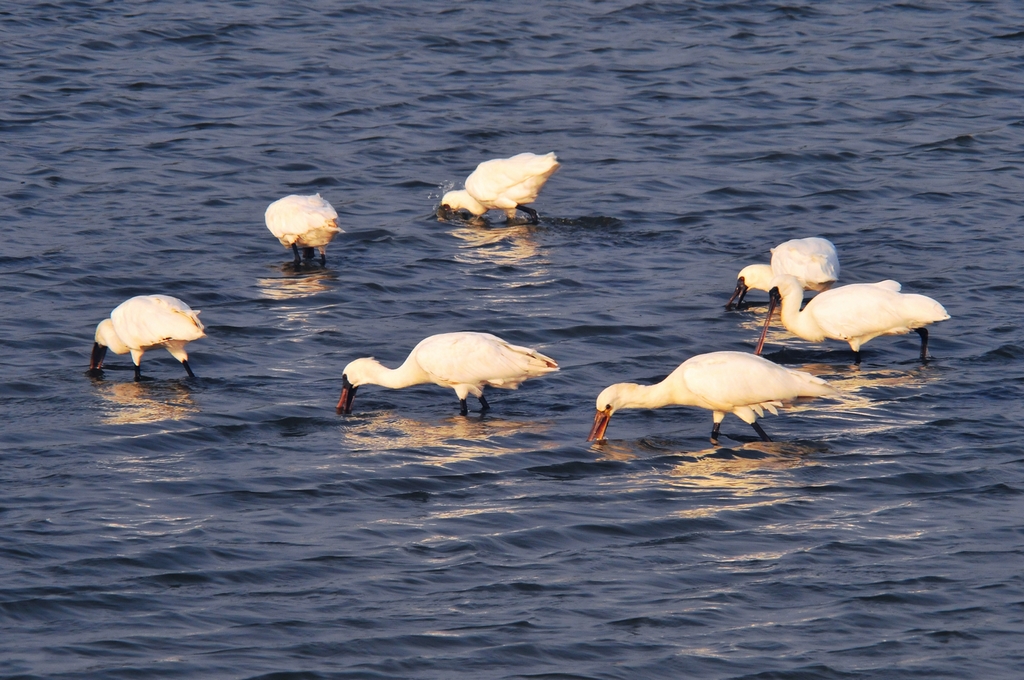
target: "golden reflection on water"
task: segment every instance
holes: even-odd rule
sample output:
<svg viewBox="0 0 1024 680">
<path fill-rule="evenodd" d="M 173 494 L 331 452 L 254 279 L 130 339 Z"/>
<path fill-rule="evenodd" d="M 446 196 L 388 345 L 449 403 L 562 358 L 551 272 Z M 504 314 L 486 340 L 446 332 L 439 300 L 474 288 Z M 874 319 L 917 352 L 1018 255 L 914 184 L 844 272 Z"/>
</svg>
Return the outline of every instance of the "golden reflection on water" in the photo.
<svg viewBox="0 0 1024 680">
<path fill-rule="evenodd" d="M 324 292 L 330 289 L 337 278 L 336 272 L 328 269 L 315 269 L 308 271 L 295 271 L 291 264 L 280 266 L 281 276 L 261 278 L 257 279 L 256 283 L 262 294 L 270 299 L 279 300 L 287 300 L 308 297 Z"/>
<path fill-rule="evenodd" d="M 456 257 L 457 261 L 468 264 L 491 263 L 502 265 L 520 264 L 525 260 L 539 256 L 541 252 L 534 238 L 535 225 L 510 225 L 499 227 L 493 227 L 470 224 L 451 230 L 451 235 L 465 242 L 460 248 L 460 252 Z"/>
<path fill-rule="evenodd" d="M 548 438 L 541 441 L 533 437 L 528 445 L 515 446 L 515 441 L 522 441 L 523 434 L 542 435 L 552 428 L 551 422 L 510 420 L 489 415 L 483 417 L 454 415 L 439 421 L 425 421 L 390 413 L 383 413 L 378 415 L 361 416 L 351 419 L 344 431 L 346 439 L 361 441 L 374 450 L 379 450 L 381 442 L 386 442 L 386 449 L 423 449 L 425 455 L 418 463 L 441 466 L 459 461 L 552 448 L 557 445 Z"/>
<path fill-rule="evenodd" d="M 97 382 L 97 392 L 104 402 L 101 418 L 103 423 L 112 425 L 153 423 L 168 420 L 180 420 L 197 412 L 198 408 L 191 398 L 190 391 L 186 386 L 172 382 L 164 382 L 159 387 L 145 383 L 127 382 Z"/>
</svg>

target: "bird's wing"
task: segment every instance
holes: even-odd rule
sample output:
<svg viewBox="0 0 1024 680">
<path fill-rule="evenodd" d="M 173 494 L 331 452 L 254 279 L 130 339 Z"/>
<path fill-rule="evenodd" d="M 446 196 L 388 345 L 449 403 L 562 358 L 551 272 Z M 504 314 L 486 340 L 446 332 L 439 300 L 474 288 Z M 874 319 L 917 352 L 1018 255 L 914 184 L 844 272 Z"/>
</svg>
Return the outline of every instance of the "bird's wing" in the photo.
<svg viewBox="0 0 1024 680">
<path fill-rule="evenodd" d="M 901 295 L 898 291 L 899 284 L 894 281 L 885 281 L 874 284 L 852 284 L 821 293 L 809 302 L 803 313 L 809 313 L 828 336 L 845 340 L 856 338 L 870 338 L 885 334 L 897 334 L 909 332 L 910 326 L 902 308 Z"/>
<path fill-rule="evenodd" d="M 513 208 L 519 204 L 527 204 L 534 201 L 541 188 L 547 180 L 559 167 L 555 154 L 538 155 L 531 153 L 524 153 L 505 159 L 496 159 L 483 162 L 477 168 L 466 180 L 465 188 L 474 198 L 483 204 L 500 208 Z"/>
<path fill-rule="evenodd" d="M 703 407 L 727 412 L 742 406 L 758 406 L 771 410 L 780 403 L 801 396 L 823 396 L 834 393 L 834 389 L 823 380 L 805 372 L 792 370 L 751 354 L 739 352 L 714 352 L 692 358 L 679 367 L 686 388 L 700 400 Z"/>
<path fill-rule="evenodd" d="M 532 349 L 512 345 L 491 334 L 466 332 L 433 336 L 420 343 L 414 351 L 420 367 L 437 382 L 449 385 L 463 384 L 476 385 L 489 384 L 493 386 L 513 388 L 526 379 L 558 369 L 557 363 Z"/>
<path fill-rule="evenodd" d="M 132 298 L 116 308 L 111 314 L 116 333 L 129 347 L 142 348 L 160 344 L 170 340 L 191 341 L 204 337 L 203 325 L 198 318 L 199 312 L 191 309 L 186 304 L 174 297 L 163 295 L 150 295 Z"/>
<path fill-rule="evenodd" d="M 296 237 L 313 230 L 327 228 L 337 229 L 337 213 L 328 201 L 317 194 L 308 196 L 291 195 L 274 202 L 266 210 L 265 217 L 267 228 L 280 240 L 290 239 L 293 243 Z"/>
<path fill-rule="evenodd" d="M 835 248 L 828 240 L 815 237 L 788 241 L 772 249 L 771 265 L 774 274 L 788 274 L 796 277 L 804 283 L 823 283 L 838 280 L 839 272 L 839 262 Z"/>
</svg>

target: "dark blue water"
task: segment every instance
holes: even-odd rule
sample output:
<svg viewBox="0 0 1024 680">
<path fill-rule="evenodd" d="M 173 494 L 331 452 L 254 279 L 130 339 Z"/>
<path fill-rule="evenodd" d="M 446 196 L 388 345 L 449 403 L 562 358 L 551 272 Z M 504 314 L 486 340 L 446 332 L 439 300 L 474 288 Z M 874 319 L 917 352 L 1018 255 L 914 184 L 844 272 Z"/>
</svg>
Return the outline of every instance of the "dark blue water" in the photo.
<svg viewBox="0 0 1024 680">
<path fill-rule="evenodd" d="M 659 3 L 645 2 L 311 4 L 155 2 L 11 4 L 0 13 L 0 417 L 0 675 L 4 678 L 1019 678 L 1024 664 L 1024 469 L 1021 263 L 1024 259 L 1024 8 L 1016 2 Z M 718 447 L 710 444 L 711 413 L 690 407 L 617 413 L 605 445 L 586 444 L 597 393 L 611 382 L 658 380 L 695 353 L 753 349 L 766 296 L 755 292 L 752 312 L 724 312 L 738 270 L 789 237 L 827 236 L 841 252 L 842 284 L 892 278 L 943 303 L 953 318 L 932 327 L 931 362 L 919 362 L 917 335 L 872 340 L 859 367 L 841 342 L 813 346 L 776 329 L 769 337 L 769 358 L 829 378 L 843 396 L 806 403 L 761 422 L 777 442 L 759 443 L 747 425 L 728 415 Z M 362 355 L 395 367 L 423 336 L 456 330 L 489 331 L 557 358 L 561 372 L 490 396 L 491 412 L 462 418 L 451 390 L 361 388 L 353 415 L 335 415 L 342 367 Z M 189 346 L 195 381 L 163 350 L 146 354 L 143 383 L 133 383 L 128 357 L 112 357 L 101 379 L 85 374 L 95 325 L 126 297 L 159 291 L 200 309 L 209 336 Z M 563 164 L 540 195 L 538 227 L 439 223 L 432 213 L 444 189 L 460 184 L 482 159 L 555 150 Z M 298 271 L 262 222 L 266 205 L 285 194 L 319 192 L 335 205 L 345 232 L 328 249 L 328 267 Z"/>
</svg>

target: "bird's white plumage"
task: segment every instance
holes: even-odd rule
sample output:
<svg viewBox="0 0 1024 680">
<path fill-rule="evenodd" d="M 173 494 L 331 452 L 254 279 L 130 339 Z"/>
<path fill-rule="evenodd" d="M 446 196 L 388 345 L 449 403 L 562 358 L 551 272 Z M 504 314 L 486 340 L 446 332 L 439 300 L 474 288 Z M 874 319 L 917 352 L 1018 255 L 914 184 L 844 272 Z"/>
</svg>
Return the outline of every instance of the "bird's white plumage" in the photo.
<svg viewBox="0 0 1024 680">
<path fill-rule="evenodd" d="M 122 303 L 111 312 L 110 317 L 98 325 L 95 337 L 97 344 L 107 347 L 119 354 L 131 352 L 134 363 L 138 366 L 145 351 L 161 347 L 166 348 L 178 361 L 188 361 L 184 347 L 189 342 L 205 337 L 204 328 L 198 317 L 199 311 L 193 310 L 178 298 L 165 295 L 144 295 L 131 298 Z"/>
<path fill-rule="evenodd" d="M 789 331 L 808 341 L 819 342 L 827 338 L 846 341 L 856 353 L 865 342 L 883 335 L 901 335 L 935 322 L 950 318 L 943 306 L 933 299 L 922 295 L 900 293 L 901 287 L 898 282 L 890 280 L 869 284 L 850 284 L 819 293 L 801 310 L 802 289 L 798 280 L 793 277 L 783 275 L 774 278 L 770 286 L 778 288 L 782 301 L 782 322 Z"/>
<path fill-rule="evenodd" d="M 454 389 L 461 401 L 469 394 L 479 397 L 484 386 L 514 389 L 525 380 L 558 370 L 557 362 L 533 349 L 511 344 L 492 334 L 473 332 L 457 332 L 431 336 L 418 343 L 398 369 L 388 369 L 372 358 L 357 359 L 346 366 L 344 374 L 349 383 L 356 387 L 363 384 L 375 384 L 392 388 L 400 388 L 417 384 L 433 383 Z"/>
<path fill-rule="evenodd" d="M 442 205 L 447 205 L 453 210 L 465 209 L 476 215 L 481 215 L 491 209 L 502 209 L 510 220 L 515 216 L 516 207 L 534 202 L 546 181 L 560 166 L 554 153 L 539 155 L 527 152 L 509 158 L 488 160 L 479 164 L 466 180 L 464 191 L 450 191 L 442 199 Z"/>
<path fill-rule="evenodd" d="M 826 239 L 817 237 L 789 240 L 771 249 L 771 266 L 773 275 L 787 274 L 796 277 L 801 283 L 804 290 L 824 291 L 831 287 L 839 278 L 840 268 L 838 255 L 834 245 Z"/>
<path fill-rule="evenodd" d="M 294 245 L 301 248 L 324 248 L 339 233 L 344 233 L 337 225 L 337 213 L 330 203 L 317 194 L 305 196 L 301 195 L 289 195 L 270 204 L 265 213 L 266 225 L 271 232 L 286 248 Z"/>
<path fill-rule="evenodd" d="M 839 277 L 840 267 L 837 253 L 833 244 L 825 238 L 812 237 L 801 239 L 795 239 L 784 242 L 771 249 L 771 264 L 755 264 L 744 267 L 738 274 L 736 287 L 725 308 L 731 309 L 734 301 L 741 305 L 749 289 L 756 289 L 768 292 L 771 288 L 771 281 L 775 276 L 784 274 L 793 276 L 798 279 L 803 290 L 823 291 L 829 289 Z"/>
<path fill-rule="evenodd" d="M 720 423 L 726 413 L 732 413 L 751 425 L 767 410 L 774 414 L 787 402 L 800 397 L 831 396 L 837 392 L 824 380 L 808 373 L 783 367 L 753 354 L 728 351 L 720 351 L 695 356 L 680 365 L 660 383 L 648 386 L 626 383 L 615 384 L 602 391 L 596 402 L 598 416 L 592 436 L 600 437 L 611 415 L 621 408 L 658 408 L 670 405 L 695 406 L 713 411 L 714 423 Z"/>
</svg>

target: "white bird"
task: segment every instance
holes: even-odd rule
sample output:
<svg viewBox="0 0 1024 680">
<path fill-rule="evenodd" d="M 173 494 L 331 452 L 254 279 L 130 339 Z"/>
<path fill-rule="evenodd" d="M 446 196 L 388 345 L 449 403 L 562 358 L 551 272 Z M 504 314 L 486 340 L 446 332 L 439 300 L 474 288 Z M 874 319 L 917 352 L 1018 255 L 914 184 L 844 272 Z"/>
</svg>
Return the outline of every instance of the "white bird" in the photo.
<svg viewBox="0 0 1024 680">
<path fill-rule="evenodd" d="M 298 248 L 303 247 L 305 259 L 312 259 L 314 248 L 319 248 L 321 265 L 326 265 L 326 247 L 337 234 L 344 233 L 337 225 L 337 213 L 330 203 L 317 194 L 308 196 L 290 195 L 271 203 L 265 213 L 266 225 L 271 232 L 286 248 L 291 247 L 294 254 L 294 265 L 299 266 L 301 262 Z"/>
<path fill-rule="evenodd" d="M 787 368 L 757 356 L 742 352 L 720 351 L 695 356 L 684 362 L 660 383 L 648 386 L 630 383 L 614 384 L 602 391 L 597 400 L 597 413 L 587 441 L 602 440 L 612 415 L 621 408 L 658 408 L 669 405 L 696 406 L 713 411 L 714 424 L 711 439 L 717 440 L 722 420 L 730 412 L 752 426 L 763 441 L 772 441 L 756 421 L 767 410 L 777 416 L 777 408 L 799 397 L 832 396 L 838 392 L 822 379 L 808 373 Z"/>
<path fill-rule="evenodd" d="M 108 348 L 120 355 L 130 352 L 135 366 L 135 381 L 141 380 L 140 364 L 144 351 L 163 347 L 182 364 L 190 377 L 195 377 L 189 365 L 185 345 L 205 336 L 203 324 L 198 319 L 199 310 L 194 310 L 177 298 L 165 295 L 144 295 L 130 298 L 115 308 L 108 317 L 97 325 L 89 370 L 101 369 Z"/>
<path fill-rule="evenodd" d="M 804 290 L 823 291 L 828 289 L 839 279 L 840 267 L 837 252 L 834 245 L 826 239 L 817 237 L 789 240 L 771 249 L 772 256 L 770 265 L 758 264 L 748 266 L 741 270 L 738 276 L 735 290 L 726 305 L 726 309 L 731 310 L 735 299 L 737 308 L 741 306 L 748 289 L 770 291 L 770 280 L 776 275 L 787 274 L 796 277 L 800 282 Z"/>
<path fill-rule="evenodd" d="M 466 181 L 464 190 L 450 191 L 443 196 L 437 215 L 443 219 L 450 219 L 455 211 L 465 209 L 477 217 L 492 209 L 504 210 L 508 221 L 514 220 L 517 208 L 530 215 L 531 223 L 538 224 L 538 212 L 526 205 L 536 200 L 539 192 L 547 180 L 560 166 L 554 153 L 539 155 L 527 152 L 505 159 L 494 159 L 480 163 Z"/>
<path fill-rule="evenodd" d="M 927 324 L 951 318 L 943 306 L 931 298 L 921 295 L 900 293 L 901 285 L 896 281 L 888 280 L 870 284 L 850 284 L 822 292 L 809 301 L 801 312 L 800 308 L 803 292 L 800 281 L 791 275 L 775 276 L 770 283 L 770 300 L 768 314 L 755 354 L 761 353 L 774 310 L 781 300 L 781 316 L 784 326 L 792 333 L 810 342 L 820 342 L 827 338 L 847 341 L 860 362 L 860 347 L 873 338 L 884 335 L 899 335 L 914 331 L 921 337 L 921 361 L 926 360 L 928 337 Z"/>
<path fill-rule="evenodd" d="M 373 384 L 396 389 L 418 384 L 431 383 L 454 389 L 460 401 L 461 415 L 468 414 L 467 397 L 471 393 L 479 399 L 482 412 L 490 408 L 481 391 L 484 386 L 515 389 L 525 380 L 559 370 L 554 360 L 532 349 L 511 344 L 491 334 L 474 332 L 456 332 L 430 336 L 418 343 L 398 369 L 388 369 L 372 358 L 356 359 L 347 365 L 342 376 L 342 392 L 337 407 L 338 413 L 350 413 L 352 402 L 358 387 L 365 384 Z"/>
</svg>

